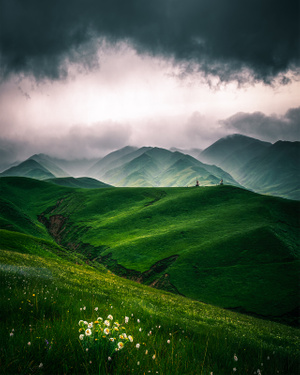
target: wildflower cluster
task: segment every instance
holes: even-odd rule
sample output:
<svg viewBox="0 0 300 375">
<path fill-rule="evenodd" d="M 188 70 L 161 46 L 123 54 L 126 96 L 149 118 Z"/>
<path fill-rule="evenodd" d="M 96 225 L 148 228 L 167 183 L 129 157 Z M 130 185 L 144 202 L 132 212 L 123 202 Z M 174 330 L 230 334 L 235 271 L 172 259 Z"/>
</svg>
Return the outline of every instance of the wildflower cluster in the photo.
<svg viewBox="0 0 300 375">
<path fill-rule="evenodd" d="M 89 322 L 81 320 L 79 322 L 79 338 L 87 349 L 97 343 L 99 344 L 108 343 L 110 348 L 111 352 L 115 352 L 123 349 L 127 343 L 133 342 L 133 336 L 126 334 L 126 328 L 121 324 L 117 321 L 112 321 L 114 320 L 112 315 L 108 315 L 108 316 L 105 320 L 101 317 L 98 317 L 96 321 Z M 125 317 L 124 322 L 127 323 L 128 321 L 128 317 Z"/>
</svg>

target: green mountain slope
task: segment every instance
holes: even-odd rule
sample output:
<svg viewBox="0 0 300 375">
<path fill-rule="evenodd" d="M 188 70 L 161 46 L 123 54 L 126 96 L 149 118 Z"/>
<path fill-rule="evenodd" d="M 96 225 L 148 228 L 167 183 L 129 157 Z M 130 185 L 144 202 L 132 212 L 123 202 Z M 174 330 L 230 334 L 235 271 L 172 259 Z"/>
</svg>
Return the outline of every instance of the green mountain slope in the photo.
<svg viewBox="0 0 300 375">
<path fill-rule="evenodd" d="M 5 176 L 19 176 L 33 178 L 42 180 L 43 179 L 51 178 L 55 177 L 53 173 L 52 173 L 45 167 L 38 162 L 34 160 L 30 159 L 27 159 L 27 160 L 23 162 L 16 166 L 10 168 L 0 174 L 0 177 Z"/>
<path fill-rule="evenodd" d="M 69 177 L 71 176 L 53 162 L 53 160 L 48 156 L 44 154 L 37 154 L 30 157 L 29 160 L 34 160 L 44 167 L 56 177 L 60 178 L 61 177 Z"/>
<path fill-rule="evenodd" d="M 201 161 L 219 166 L 236 177 L 235 172 L 247 162 L 258 155 L 269 147 L 272 143 L 261 141 L 257 139 L 238 134 L 233 134 L 220 139 L 204 150 L 199 154 L 199 158 Z"/>
<path fill-rule="evenodd" d="M 87 175 L 93 177 L 100 179 L 105 175 L 105 173 L 126 163 L 132 160 L 141 155 L 149 149 L 149 147 L 145 147 L 138 149 L 137 147 L 128 146 L 108 154 L 103 158 L 99 160 L 87 171 Z"/>
<path fill-rule="evenodd" d="M 272 144 L 248 137 L 237 134 L 223 138 L 216 142 L 201 153 L 199 158 L 204 161 L 216 164 L 228 172 L 243 186 L 256 192 L 300 200 L 300 187 L 299 183 L 300 179 L 300 142 L 295 142 L 279 141 L 272 145 Z"/>
<path fill-rule="evenodd" d="M 238 172 L 239 176 L 239 180 L 246 187 L 262 193 L 267 193 L 273 195 L 277 195 L 300 200 L 300 142 L 295 142 L 279 141 L 267 149 L 257 157 L 251 160 L 242 167 Z"/>
<path fill-rule="evenodd" d="M 206 165 L 189 155 L 154 147 L 155 148 L 145 148 L 139 149 L 109 164 L 112 168 L 108 169 L 106 164 L 102 169 L 102 180 L 116 186 L 137 186 L 151 187 L 168 186 L 193 186 L 198 179 L 201 184 L 210 185 L 214 185 L 219 183 L 222 178 L 226 184 L 238 185 L 238 183 L 227 173 L 220 168 L 214 166 Z M 102 160 L 96 164 L 100 167 Z"/>
<path fill-rule="evenodd" d="M 132 188 L 79 190 L 60 187 L 48 183 L 25 179 L 1 178 L 0 182 L 1 192 L 1 228 L 33 235 L 36 227 L 36 236 L 49 241 L 54 238 L 57 243 L 88 258 L 90 262 L 105 264 L 113 272 L 134 280 L 202 301 L 223 307 L 291 322 L 297 318 L 299 269 L 299 202 L 259 195 L 231 186 L 218 186 L 201 188 Z M 17 214 L 12 215 L 12 206 Z"/>
</svg>

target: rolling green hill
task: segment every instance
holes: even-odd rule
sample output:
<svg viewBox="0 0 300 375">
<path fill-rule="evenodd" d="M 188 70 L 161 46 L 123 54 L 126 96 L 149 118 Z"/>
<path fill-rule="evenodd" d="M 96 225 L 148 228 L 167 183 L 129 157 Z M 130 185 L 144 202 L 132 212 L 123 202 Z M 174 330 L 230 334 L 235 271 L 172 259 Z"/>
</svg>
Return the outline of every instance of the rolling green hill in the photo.
<svg viewBox="0 0 300 375">
<path fill-rule="evenodd" d="M 130 374 L 159 373 L 167 375 L 256 373 L 296 375 L 300 366 L 299 357 L 300 338 L 299 329 L 231 311 L 229 309 L 256 314 L 290 324 L 296 324 L 298 296 L 299 244 L 299 202 L 257 195 L 235 187 L 223 186 L 200 188 L 131 188 L 75 189 L 21 177 L 0 177 L 0 297 L 1 373 Z M 120 323 L 119 331 L 96 335 L 95 330 L 103 325 L 102 318 Z M 79 330 L 84 321 L 91 322 L 91 337 Z M 120 278 L 104 268 L 103 264 L 115 272 L 140 283 Z M 121 339 L 125 344 L 124 348 L 116 353 L 114 349 Z M 132 343 L 124 335 L 120 336 L 121 331 L 133 336 Z M 150 284 L 152 288 L 138 283 Z"/>
<path fill-rule="evenodd" d="M 140 188 L 98 189 L 87 190 L 62 188 L 48 183 L 24 179 L 2 178 L 1 183 L 1 228 L 40 237 L 50 241 L 53 236 L 57 243 L 72 251 L 80 252 L 91 261 L 105 264 L 113 272 L 129 278 L 201 301 L 223 307 L 260 315 L 270 318 L 294 322 L 297 316 L 298 301 L 299 239 L 299 202 L 258 195 L 233 186 L 220 186 L 200 188 Z"/>
<path fill-rule="evenodd" d="M 95 179 L 86 177 L 77 178 L 71 177 L 66 177 L 64 178 L 56 178 L 45 180 L 48 182 L 58 185 L 67 187 L 80 188 L 90 189 L 97 188 L 106 188 L 111 186 Z"/>
</svg>

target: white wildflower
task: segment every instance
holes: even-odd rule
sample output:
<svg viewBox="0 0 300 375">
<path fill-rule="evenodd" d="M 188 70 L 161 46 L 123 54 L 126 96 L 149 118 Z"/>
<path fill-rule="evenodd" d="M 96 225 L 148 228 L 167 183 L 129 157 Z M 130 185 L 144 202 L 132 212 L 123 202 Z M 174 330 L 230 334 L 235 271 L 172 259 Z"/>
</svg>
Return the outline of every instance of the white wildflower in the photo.
<svg viewBox="0 0 300 375">
<path fill-rule="evenodd" d="M 92 333 L 91 329 L 88 328 L 85 332 L 86 337 L 87 336 L 90 336 Z"/>
</svg>

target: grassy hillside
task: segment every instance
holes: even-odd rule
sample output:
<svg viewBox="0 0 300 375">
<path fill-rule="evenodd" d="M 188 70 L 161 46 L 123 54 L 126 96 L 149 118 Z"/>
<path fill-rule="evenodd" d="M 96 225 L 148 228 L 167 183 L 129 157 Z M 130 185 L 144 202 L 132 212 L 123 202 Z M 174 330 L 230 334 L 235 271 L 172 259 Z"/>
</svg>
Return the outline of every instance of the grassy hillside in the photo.
<svg viewBox="0 0 300 375">
<path fill-rule="evenodd" d="M 167 375 L 209 374 L 262 373 L 266 375 L 281 374 L 297 375 L 299 367 L 299 353 L 300 335 L 297 329 L 235 313 L 151 288 L 117 277 L 107 271 L 90 267 L 78 259 L 77 265 L 57 256 L 41 256 L 37 238 L 35 252 L 20 254 L 18 246 L 13 250 L 7 251 L 1 244 L 0 261 L 0 278 L 1 292 L 0 329 L 1 341 L 0 360 L 1 364 L 0 373 L 5 374 L 30 373 L 61 374 L 134 374 L 155 373 Z M 108 320 L 111 324 L 107 336 L 100 318 Z M 92 322 L 92 335 L 88 336 L 87 325 L 82 321 Z M 116 322 L 120 324 L 118 331 L 112 329 Z M 132 336 L 133 343 L 125 338 L 124 334 Z M 124 346 L 121 350 L 115 351 L 121 341 Z M 95 332 L 100 329 L 100 336 Z"/>
<path fill-rule="evenodd" d="M 40 237 L 51 241 L 51 236 L 60 244 L 73 251 L 80 252 L 91 261 L 103 263 L 115 273 L 160 288 L 218 306 L 294 323 L 298 316 L 299 218 L 299 202 L 263 196 L 230 186 L 220 186 L 201 188 L 131 188 L 82 190 L 62 188 L 38 181 L 12 179 L 0 179 L 2 203 L 1 218 L 1 228 Z"/>
<path fill-rule="evenodd" d="M 55 205 L 58 199 L 68 195 L 74 190 L 61 187 L 42 181 L 19 177 L 6 177 L 0 179 L 0 221 L 1 229 L 9 230 L 31 235 L 45 239 L 51 239 L 44 225 L 39 222 L 37 216 L 49 207 Z"/>
<path fill-rule="evenodd" d="M 292 308 L 294 297 L 288 290 L 297 283 L 296 265 L 298 233 L 294 227 L 296 202 L 259 196 L 233 187 L 169 189 L 78 189 L 62 187 L 36 180 L 21 178 L 0 178 L 0 286 L 0 337 L 0 374 L 34 373 L 61 374 L 134 374 L 157 373 L 166 375 L 211 374 L 298 374 L 300 338 L 299 329 L 241 314 L 133 282 L 114 275 L 99 263 L 100 257 L 111 267 L 129 276 L 138 276 L 140 281 L 177 292 L 195 283 L 195 291 L 199 288 L 204 298 L 220 305 L 226 300 L 236 303 L 245 300 L 253 309 L 269 311 L 269 305 L 279 313 Z M 116 258 L 121 264 L 126 250 L 128 262 L 137 269 L 130 271 L 116 264 Z M 110 331 L 105 331 L 100 317 L 106 320 L 110 314 Z M 85 323 L 81 321 L 93 322 L 90 337 Z M 54 241 L 52 236 L 69 247 L 63 247 Z M 120 323 L 118 331 L 114 329 L 116 320 Z M 115 351 L 118 345 L 125 345 L 121 350 Z M 221 220 L 225 210 L 227 214 L 226 220 Z M 238 209 L 242 202 L 245 211 Z M 258 244 L 262 240 L 265 250 Z M 133 343 L 127 338 L 132 335 Z"/>
<path fill-rule="evenodd" d="M 86 177 L 77 178 L 71 177 L 67 177 L 63 178 L 53 178 L 46 181 L 57 185 L 68 187 L 89 189 L 98 188 L 106 188 L 111 186 L 95 179 Z"/>
</svg>

